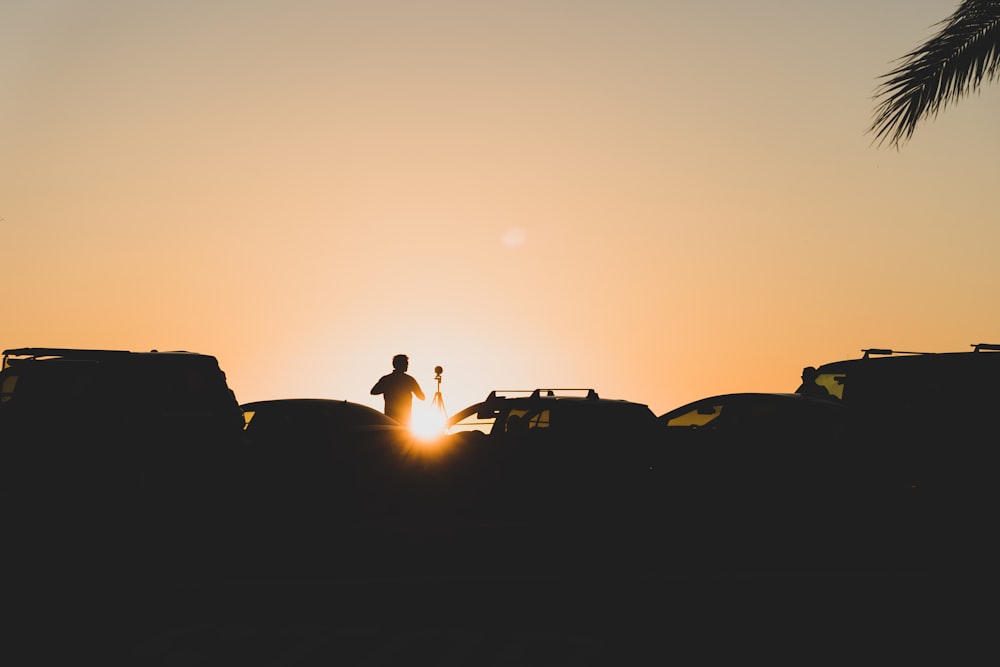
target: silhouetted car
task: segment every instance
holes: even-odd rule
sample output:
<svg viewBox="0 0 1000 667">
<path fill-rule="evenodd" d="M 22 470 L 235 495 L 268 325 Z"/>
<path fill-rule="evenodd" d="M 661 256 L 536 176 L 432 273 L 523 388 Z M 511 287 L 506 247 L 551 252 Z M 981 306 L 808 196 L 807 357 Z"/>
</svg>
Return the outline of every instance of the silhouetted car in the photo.
<svg viewBox="0 0 1000 667">
<path fill-rule="evenodd" d="M 730 435 L 745 439 L 793 438 L 802 439 L 826 437 L 844 424 L 845 409 L 839 402 L 789 393 L 735 393 L 704 398 L 674 409 L 657 418 L 674 435 L 694 432 L 714 434 L 720 436 Z"/>
<path fill-rule="evenodd" d="M 405 439 L 410 438 L 408 429 L 378 410 L 365 405 L 344 400 L 299 398 L 267 400 L 241 404 L 245 422 L 245 430 L 248 441 L 258 443 L 291 444 L 316 443 L 337 444 L 345 441 L 368 440 L 386 437 Z"/>
<path fill-rule="evenodd" d="M 4 475 L 0 485 L 12 546 L 7 554 L 27 571 L 46 580 L 85 570 L 88 577 L 117 576 L 131 568 L 143 568 L 141 551 L 155 535 L 163 543 L 177 543 L 200 526 L 216 525 L 233 488 L 229 474 L 241 450 L 243 415 L 215 356 L 186 352 L 140 352 L 60 348 L 20 348 L 5 350 L 0 375 L 0 474 Z"/>
<path fill-rule="evenodd" d="M 4 350 L 0 380 L 0 438 L 16 437 L 38 441 L 64 436 L 86 439 L 91 435 L 103 440 L 112 436 L 140 440 L 190 438 L 202 440 L 241 437 L 243 423 L 242 412 L 215 357 L 191 352 L 140 352 L 59 348 L 21 348 Z"/>
<path fill-rule="evenodd" d="M 805 395 L 818 394 L 846 408 L 848 417 L 846 439 L 868 454 L 882 472 L 917 489 L 946 488 L 964 495 L 975 489 L 996 489 L 993 472 L 1000 459 L 991 443 L 996 429 L 996 407 L 1000 402 L 1000 345 L 980 343 L 967 352 L 923 353 L 877 348 L 864 349 L 860 358 L 836 361 L 805 369 L 798 393 Z M 984 505 L 975 501 L 969 507 Z"/>
<path fill-rule="evenodd" d="M 668 434 L 663 454 L 688 473 L 677 482 L 704 507 L 714 502 L 713 512 L 703 512 L 702 522 L 717 522 L 736 515 L 735 523 L 751 525 L 764 516 L 775 542 L 791 549 L 807 539 L 846 546 L 870 560 L 880 556 L 887 567 L 935 570 L 971 569 L 995 559 L 996 549 L 981 527 L 990 521 L 998 503 L 996 473 L 999 457 L 994 442 L 996 405 L 1000 404 L 1000 347 L 981 343 L 968 352 L 924 353 L 875 348 L 862 350 L 863 356 L 805 368 L 796 394 L 737 394 L 705 398 L 662 415 Z"/>
<path fill-rule="evenodd" d="M 454 414 L 447 422 L 445 441 L 455 443 L 457 468 L 464 464 L 469 472 L 459 477 L 477 480 L 469 491 L 501 514 L 509 509 L 523 515 L 553 511 L 590 519 L 597 513 L 612 512 L 643 489 L 648 477 L 650 461 L 662 431 L 654 413 L 644 404 L 625 400 L 601 398 L 593 389 L 542 389 L 492 391 L 485 400 Z"/>
<path fill-rule="evenodd" d="M 285 526 L 296 530 L 319 521 L 331 524 L 363 522 L 385 514 L 401 492 L 400 484 L 415 443 L 411 430 L 372 407 L 344 400 L 310 398 L 252 401 L 242 405 L 245 422 L 246 447 L 239 463 L 247 490 L 242 495 L 248 499 L 258 517 L 267 520 L 272 527 Z"/>
<path fill-rule="evenodd" d="M 645 437 L 656 429 L 656 417 L 646 404 L 616 399 L 603 399 L 592 389 L 543 389 L 529 390 L 508 390 L 492 391 L 485 400 L 468 407 L 452 416 L 447 422 L 446 431 L 452 434 L 481 434 L 496 439 L 519 439 L 525 437 L 543 437 L 554 440 L 570 441 L 581 446 L 595 439 L 609 437 L 620 440 L 632 437 Z"/>
<path fill-rule="evenodd" d="M 844 466 L 855 466 L 856 460 L 846 455 L 857 448 L 846 437 L 848 411 L 840 402 L 788 393 L 734 393 L 703 398 L 665 413 L 658 418 L 665 430 L 664 447 L 657 450 L 661 457 L 658 464 L 662 469 L 679 473 L 673 483 L 706 488 L 709 484 L 730 489 L 748 487 L 771 490 L 797 485 L 812 488 L 842 476 Z"/>
<path fill-rule="evenodd" d="M 994 429 L 995 406 L 1000 399 L 1000 353 L 1000 345 L 976 344 L 972 351 L 939 353 L 904 352 L 877 348 L 865 349 L 861 358 L 831 362 L 804 370 L 804 381 L 797 391 L 802 394 L 814 393 L 818 389 L 831 399 L 850 407 L 860 427 L 872 430 L 880 436 L 903 432 L 910 436 L 928 436 L 949 438 L 957 434 L 971 436 Z"/>
<path fill-rule="evenodd" d="M 983 436 L 995 430 L 995 407 L 1000 401 L 1000 349 L 999 345 L 977 344 L 970 352 L 922 353 L 873 348 L 864 350 L 860 358 L 837 361 L 803 369 L 801 384 L 794 394 L 745 393 L 705 398 L 660 416 L 675 441 L 682 435 L 704 442 L 711 438 L 723 442 L 781 442 L 817 455 L 826 449 L 840 449 L 858 469 L 905 486 L 923 486 L 930 480 L 960 471 L 951 464 L 965 465 L 964 477 L 994 461 L 993 448 L 984 446 Z"/>
<path fill-rule="evenodd" d="M 926 353 L 877 348 L 864 349 L 860 358 L 829 362 L 810 370 L 816 384 L 824 386 L 832 398 L 850 409 L 850 439 L 869 452 L 891 479 L 902 479 L 923 502 L 927 543 L 941 548 L 940 559 L 959 568 L 992 567 L 998 552 L 984 526 L 993 520 L 1000 498 L 996 474 L 1000 458 L 996 444 L 997 410 L 1000 401 L 1000 344 L 978 343 L 965 352 Z M 808 390 L 805 381 L 799 391 Z"/>
</svg>

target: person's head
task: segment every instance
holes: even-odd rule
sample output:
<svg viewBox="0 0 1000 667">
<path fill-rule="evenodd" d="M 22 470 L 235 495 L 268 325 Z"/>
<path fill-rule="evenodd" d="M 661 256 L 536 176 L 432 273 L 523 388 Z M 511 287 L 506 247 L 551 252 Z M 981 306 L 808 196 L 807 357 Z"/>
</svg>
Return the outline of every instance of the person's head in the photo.
<svg viewBox="0 0 1000 667">
<path fill-rule="evenodd" d="M 404 354 L 398 354 L 393 357 L 392 361 L 392 365 L 395 370 L 404 371 L 408 370 L 408 356 Z"/>
</svg>

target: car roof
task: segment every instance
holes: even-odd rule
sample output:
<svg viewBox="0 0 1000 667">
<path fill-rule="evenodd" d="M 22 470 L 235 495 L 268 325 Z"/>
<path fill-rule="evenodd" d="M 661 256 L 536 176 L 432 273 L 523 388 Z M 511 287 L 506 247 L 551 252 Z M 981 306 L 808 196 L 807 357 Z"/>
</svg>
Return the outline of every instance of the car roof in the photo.
<svg viewBox="0 0 1000 667">
<path fill-rule="evenodd" d="M 627 404 L 645 406 L 646 404 L 620 399 L 613 399 L 603 398 L 592 388 L 538 388 L 530 390 L 493 390 L 479 406 L 492 403 L 499 404 L 507 402 L 557 402 L 597 404 L 608 405 L 612 404 L 621 405 Z"/>
<path fill-rule="evenodd" d="M 285 399 L 273 399 L 249 402 L 241 404 L 240 408 L 245 412 L 292 412 L 316 414 L 335 414 L 355 417 L 362 416 L 387 425 L 396 425 L 397 423 L 382 412 L 367 405 L 342 399 L 310 398 L 289 398 Z"/>
<path fill-rule="evenodd" d="M 862 349 L 862 357 L 829 362 L 816 367 L 819 372 L 833 372 L 860 367 L 870 368 L 923 367 L 964 367 L 969 365 L 1000 364 L 1000 354 L 992 354 L 1000 351 L 1000 345 L 980 343 L 972 345 L 972 351 L 946 352 L 922 352 L 904 351 L 887 348 L 870 348 Z"/>
<path fill-rule="evenodd" d="M 966 415 L 977 414 L 977 419 L 984 419 L 1000 396 L 1000 345 L 976 344 L 972 351 L 931 353 L 909 352 L 877 348 L 864 350 L 861 358 L 835 361 L 816 367 L 816 373 L 833 378 L 843 388 L 841 400 L 867 410 L 893 410 L 912 414 L 930 411 L 946 411 L 952 408 L 960 409 Z"/>
<path fill-rule="evenodd" d="M 648 413 L 650 419 L 655 421 L 656 415 L 649 408 L 647 404 L 621 399 L 601 398 L 593 388 L 538 388 L 530 390 L 492 390 L 484 400 L 467 407 L 448 418 L 448 424 L 452 425 L 473 414 L 492 407 L 498 410 L 525 405 L 535 406 L 556 404 L 568 409 L 606 410 L 624 408 L 638 412 Z"/>
<path fill-rule="evenodd" d="M 817 405 L 832 406 L 832 410 L 841 407 L 841 403 L 827 399 L 805 396 L 795 393 L 763 392 L 737 392 L 710 396 L 695 400 L 673 409 L 661 415 L 659 419 L 665 421 L 691 410 L 702 404 L 711 403 L 719 403 L 734 404 L 732 403 L 770 402 L 788 405 L 796 404 L 803 405 Z"/>
<path fill-rule="evenodd" d="M 68 359 L 91 360 L 118 359 L 131 356 L 171 356 L 194 357 L 212 357 L 201 353 L 180 350 L 170 351 L 163 351 L 153 350 L 140 352 L 124 350 L 39 347 L 28 347 L 7 349 L 2 352 L 5 362 L 11 357 L 17 357 L 29 360 Z"/>
<path fill-rule="evenodd" d="M 291 398 L 256 401 L 245 403 L 240 406 L 247 418 L 246 432 L 260 437 L 269 438 L 279 435 L 292 437 L 327 438 L 333 435 L 377 431 L 384 432 L 405 430 L 403 426 L 380 411 L 366 405 L 345 400 L 316 398 Z"/>
<path fill-rule="evenodd" d="M 270 406 L 276 407 L 291 406 L 301 406 L 305 407 L 312 406 L 322 407 L 343 405 L 354 406 L 375 412 L 379 411 L 367 405 L 342 399 L 316 398 L 286 398 L 284 399 L 270 399 L 248 402 L 241 404 L 241 407 L 253 407 L 262 408 Z"/>
</svg>

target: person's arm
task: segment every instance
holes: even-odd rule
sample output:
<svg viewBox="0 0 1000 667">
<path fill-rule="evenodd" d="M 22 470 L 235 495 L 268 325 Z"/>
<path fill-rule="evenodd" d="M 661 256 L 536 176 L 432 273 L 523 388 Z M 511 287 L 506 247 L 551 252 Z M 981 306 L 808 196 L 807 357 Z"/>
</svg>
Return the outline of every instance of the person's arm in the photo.
<svg viewBox="0 0 1000 667">
<path fill-rule="evenodd" d="M 372 388 L 370 392 L 371 395 L 378 395 L 384 393 L 383 382 L 385 378 L 384 376 L 380 378 Z"/>
<path fill-rule="evenodd" d="M 413 387 L 412 391 L 417 398 L 422 401 L 425 400 L 425 396 L 417 381 L 413 378 Z"/>
</svg>

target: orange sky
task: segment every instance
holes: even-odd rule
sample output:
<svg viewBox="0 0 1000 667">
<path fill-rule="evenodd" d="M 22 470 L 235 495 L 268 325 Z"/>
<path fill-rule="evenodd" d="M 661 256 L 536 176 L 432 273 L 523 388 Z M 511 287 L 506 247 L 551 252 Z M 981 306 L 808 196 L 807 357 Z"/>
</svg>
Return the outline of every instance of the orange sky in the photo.
<svg viewBox="0 0 1000 667">
<path fill-rule="evenodd" d="M 903 0 L 834 3 L 653 1 L 353 2 L 51 1 L 0 5 L 0 239 L 4 255 L 1 345 L 193 350 L 217 355 L 240 401 L 303 396 L 342 398 L 382 407 L 367 391 L 401 351 L 430 397 L 435 364 L 445 367 L 442 393 L 452 413 L 497 388 L 592 387 L 605 396 L 646 402 L 658 414 L 698 397 L 733 391 L 791 391 L 803 366 L 857 355 L 866 346 L 942 352 L 1000 340 L 995 192 L 1000 172 L 1000 86 L 990 85 L 922 126 L 902 151 L 870 146 L 869 126 L 877 78 L 951 13 L 957 3 Z"/>
</svg>

